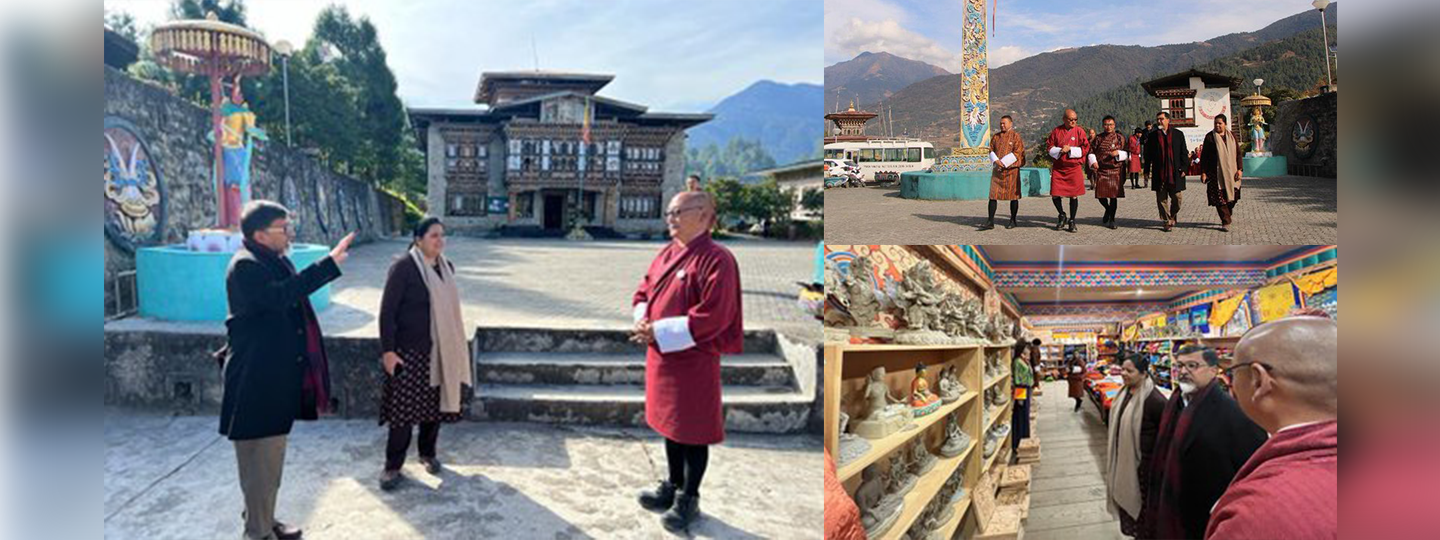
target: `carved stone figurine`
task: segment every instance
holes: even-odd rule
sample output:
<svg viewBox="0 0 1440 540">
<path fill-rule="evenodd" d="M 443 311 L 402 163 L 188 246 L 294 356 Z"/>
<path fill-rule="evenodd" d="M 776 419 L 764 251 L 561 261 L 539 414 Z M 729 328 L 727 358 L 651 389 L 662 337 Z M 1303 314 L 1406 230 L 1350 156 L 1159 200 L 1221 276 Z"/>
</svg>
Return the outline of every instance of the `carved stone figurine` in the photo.
<svg viewBox="0 0 1440 540">
<path fill-rule="evenodd" d="M 891 454 L 890 459 L 890 473 L 887 491 L 891 496 L 904 497 L 916 485 L 917 477 L 911 474 L 906 452 L 899 451 Z"/>
<path fill-rule="evenodd" d="M 871 465 L 862 472 L 863 479 L 860 487 L 856 490 L 854 500 L 861 513 L 862 524 L 868 536 L 873 538 L 884 534 L 897 520 L 903 508 L 903 497 L 886 492 L 886 478 L 878 469 L 878 465 Z"/>
<path fill-rule="evenodd" d="M 899 284 L 893 299 L 907 327 L 896 335 L 896 341 L 905 344 L 947 344 L 951 342 L 950 338 L 941 331 L 942 315 L 941 303 L 943 296 L 933 279 L 933 270 L 929 262 L 922 260 L 904 272 L 904 279 Z"/>
<path fill-rule="evenodd" d="M 948 420 L 947 431 L 947 437 L 943 445 L 940 450 L 941 455 L 948 458 L 954 457 L 968 448 L 971 442 L 971 437 L 961 429 L 956 415 L 951 415 Z"/>
<path fill-rule="evenodd" d="M 884 367 L 877 367 L 870 373 L 865 389 L 865 407 L 855 425 L 854 433 L 867 439 L 876 439 L 885 437 L 907 427 L 911 422 L 911 414 L 904 402 L 891 396 L 888 387 L 884 382 L 885 372 Z"/>
<path fill-rule="evenodd" d="M 957 374 L 958 368 L 953 364 L 942 369 L 938 383 L 940 396 L 943 403 L 947 404 L 952 403 L 960 398 L 967 390 L 965 386 L 960 382 Z"/>
<path fill-rule="evenodd" d="M 930 385 L 926 375 L 927 371 L 923 363 L 917 365 L 914 378 L 911 385 L 911 399 L 910 403 L 915 417 L 920 417 L 931 413 L 938 409 L 941 403 L 939 397 L 930 391 Z"/>
<path fill-rule="evenodd" d="M 838 462 L 840 467 L 855 460 L 869 452 L 872 447 L 869 442 L 855 434 L 847 432 L 848 423 L 851 418 L 845 413 L 840 411 L 840 421 L 838 441 L 839 451 Z"/>
<path fill-rule="evenodd" d="M 984 323 L 985 319 L 981 305 L 977 300 L 971 299 L 966 301 L 963 309 L 966 321 L 965 326 L 967 336 L 977 341 L 985 340 Z"/>
<path fill-rule="evenodd" d="M 937 458 L 927 450 L 922 438 L 917 437 L 912 443 L 910 449 L 910 460 L 912 473 L 917 476 L 922 476 L 931 470 L 937 462 Z"/>
<path fill-rule="evenodd" d="M 849 313 L 857 326 L 866 327 L 876 325 L 876 318 L 881 311 L 879 303 L 875 296 L 874 287 L 871 282 L 873 272 L 868 258 L 862 256 L 854 259 L 850 264 L 848 275 L 843 278 L 843 286 L 848 304 Z"/>
</svg>

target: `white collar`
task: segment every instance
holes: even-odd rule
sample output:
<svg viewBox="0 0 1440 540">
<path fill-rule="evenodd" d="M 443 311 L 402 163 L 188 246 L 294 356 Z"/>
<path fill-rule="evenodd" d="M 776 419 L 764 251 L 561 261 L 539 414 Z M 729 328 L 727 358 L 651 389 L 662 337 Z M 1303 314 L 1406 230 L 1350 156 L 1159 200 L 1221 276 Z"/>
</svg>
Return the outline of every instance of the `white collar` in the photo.
<svg viewBox="0 0 1440 540">
<path fill-rule="evenodd" d="M 1298 423 L 1283 427 L 1276 431 L 1276 434 L 1289 430 L 1304 427 L 1321 423 L 1326 420 L 1320 420 L 1322 421 L 1317 421 Z"/>
</svg>

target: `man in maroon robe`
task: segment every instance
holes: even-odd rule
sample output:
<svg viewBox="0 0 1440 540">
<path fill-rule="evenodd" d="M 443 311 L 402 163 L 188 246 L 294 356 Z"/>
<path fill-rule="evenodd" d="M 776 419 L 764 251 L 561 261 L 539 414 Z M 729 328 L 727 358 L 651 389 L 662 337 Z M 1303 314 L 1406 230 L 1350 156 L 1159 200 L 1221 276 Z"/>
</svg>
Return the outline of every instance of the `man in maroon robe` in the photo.
<svg viewBox="0 0 1440 540">
<path fill-rule="evenodd" d="M 1244 415 L 1232 397 L 1217 383 L 1219 356 L 1212 348 L 1186 344 L 1177 353 L 1172 368 L 1178 388 L 1171 396 L 1161 420 L 1146 491 L 1144 517 L 1137 538 L 1180 539 L 1203 539 L 1212 510 L 1238 471 L 1265 441 L 1265 432 Z"/>
<path fill-rule="evenodd" d="M 1236 400 L 1245 414 L 1273 436 L 1242 467 L 1212 513 L 1206 533 L 1207 539 L 1333 539 L 1338 537 L 1338 461 L 1337 324 L 1326 317 L 1304 316 L 1281 319 L 1257 326 L 1245 335 L 1235 348 L 1235 362 L 1229 369 Z"/>
<path fill-rule="evenodd" d="M 1118 198 L 1124 198 L 1124 172 L 1128 156 L 1126 148 L 1127 141 L 1124 135 L 1116 130 L 1113 116 L 1106 115 L 1102 122 L 1104 132 L 1093 138 L 1088 157 L 1090 167 L 1093 173 L 1095 195 L 1105 209 L 1101 223 L 1112 230 L 1116 228 L 1115 219 L 1118 208 Z"/>
<path fill-rule="evenodd" d="M 1175 225 L 1181 203 L 1181 195 L 1185 188 L 1185 173 L 1190 163 L 1184 135 L 1177 129 L 1170 127 L 1168 113 L 1161 112 L 1156 115 L 1157 128 L 1147 137 L 1144 151 L 1145 165 L 1150 172 L 1151 187 L 1156 193 L 1157 206 L 1163 225 L 1163 230 L 1169 232 Z M 1168 212 L 1165 205 L 1168 198 L 1170 203 Z"/>
<path fill-rule="evenodd" d="M 1089 140 L 1084 128 L 1079 127 L 1077 113 L 1072 109 L 1065 109 L 1063 123 L 1052 130 L 1045 143 L 1052 161 L 1051 186 L 1052 201 L 1059 215 L 1056 230 L 1060 230 L 1068 225 L 1069 232 L 1076 232 L 1074 217 L 1078 210 L 1078 197 L 1085 194 L 1085 179 L 1084 166 L 1089 145 Z M 1061 202 L 1062 197 L 1070 198 L 1070 211 L 1068 220 Z"/>
<path fill-rule="evenodd" d="M 654 259 L 633 298 L 635 327 L 632 340 L 646 345 L 646 422 L 665 438 L 670 477 L 653 490 L 640 494 L 640 505 L 653 511 L 666 511 L 661 522 L 671 532 L 684 531 L 699 515 L 699 489 L 708 460 L 708 446 L 722 442 L 725 436 L 722 403 L 720 355 L 742 353 L 743 337 L 740 276 L 733 254 L 712 240 L 709 233 L 716 220 L 713 198 L 704 191 L 686 191 L 675 196 L 664 214 L 672 240 Z"/>
</svg>

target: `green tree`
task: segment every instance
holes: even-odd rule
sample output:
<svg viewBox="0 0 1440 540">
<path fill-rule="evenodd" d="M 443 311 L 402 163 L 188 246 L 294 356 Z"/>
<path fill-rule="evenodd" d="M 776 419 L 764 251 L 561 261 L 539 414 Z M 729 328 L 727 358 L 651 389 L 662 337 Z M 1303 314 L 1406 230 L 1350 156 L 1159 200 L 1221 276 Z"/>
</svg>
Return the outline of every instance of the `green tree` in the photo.
<svg viewBox="0 0 1440 540">
<path fill-rule="evenodd" d="M 808 188 L 802 192 L 800 200 L 800 207 L 806 211 L 808 215 L 815 217 L 823 217 L 824 193 L 822 189 L 814 188 Z"/>
<path fill-rule="evenodd" d="M 788 221 L 794 206 L 794 194 L 792 190 L 786 189 L 781 189 L 773 178 L 769 178 L 760 183 L 744 186 L 744 214 L 765 226 L 767 231 L 772 224 Z"/>
<path fill-rule="evenodd" d="M 720 178 L 714 178 L 705 184 L 705 188 L 715 199 L 718 226 L 724 229 L 744 220 L 746 208 L 744 186 L 733 177 L 724 177 Z"/>
</svg>

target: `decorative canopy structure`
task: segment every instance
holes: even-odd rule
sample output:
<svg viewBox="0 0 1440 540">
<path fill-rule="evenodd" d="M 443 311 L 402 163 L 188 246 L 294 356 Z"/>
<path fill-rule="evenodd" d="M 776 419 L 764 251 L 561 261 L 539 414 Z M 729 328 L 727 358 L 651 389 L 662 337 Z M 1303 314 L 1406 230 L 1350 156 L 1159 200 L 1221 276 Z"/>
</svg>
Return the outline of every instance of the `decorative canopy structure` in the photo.
<svg viewBox="0 0 1440 540">
<path fill-rule="evenodd" d="M 265 74 L 270 69 L 272 49 L 262 36 L 246 28 L 220 21 L 213 11 L 203 20 L 181 20 L 160 25 L 151 32 L 150 45 L 157 62 L 177 71 L 207 76 L 210 82 L 213 138 L 214 142 L 214 175 L 216 186 L 218 228 L 235 230 L 239 228 L 241 205 L 248 196 L 248 147 L 243 149 L 245 156 L 231 156 L 230 162 L 240 164 L 230 168 L 230 181 L 246 184 L 235 189 L 244 194 L 227 199 L 226 160 L 223 147 L 222 110 L 222 79 Z M 233 103 L 230 107 L 243 106 L 243 103 Z M 252 119 L 248 111 L 242 111 Z M 243 116 L 231 114 L 236 118 Z"/>
<path fill-rule="evenodd" d="M 158 62 L 176 71 L 206 75 L 228 76 L 241 75 L 257 75 L 269 72 L 271 60 L 271 47 L 260 35 L 248 29 L 220 21 L 212 11 L 205 20 L 182 20 L 159 25 L 153 31 L 150 38 L 150 47 Z"/>
</svg>

